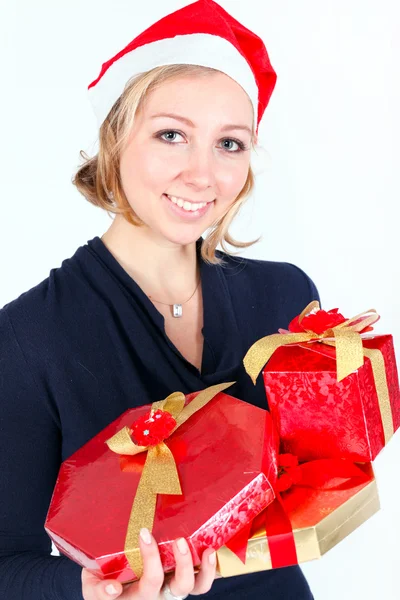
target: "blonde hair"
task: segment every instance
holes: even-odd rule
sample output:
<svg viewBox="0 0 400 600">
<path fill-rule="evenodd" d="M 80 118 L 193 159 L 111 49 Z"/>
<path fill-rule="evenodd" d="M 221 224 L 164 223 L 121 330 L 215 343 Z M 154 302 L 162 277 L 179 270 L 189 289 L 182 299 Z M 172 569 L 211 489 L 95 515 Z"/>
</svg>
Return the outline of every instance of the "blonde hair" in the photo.
<svg viewBox="0 0 400 600">
<path fill-rule="evenodd" d="M 193 76 L 208 75 L 219 72 L 214 69 L 197 65 L 163 65 L 136 76 L 130 80 L 119 98 L 115 103 L 101 126 L 99 136 L 99 152 L 90 159 L 82 150 L 80 154 L 85 161 L 78 169 L 72 181 L 79 191 L 92 204 L 102 208 L 109 213 L 122 214 L 127 221 L 136 226 L 144 225 L 143 221 L 135 214 L 126 197 L 121 184 L 119 164 L 121 150 L 127 140 L 134 123 L 135 116 L 140 110 L 150 92 L 167 81 L 184 76 Z M 227 249 L 226 244 L 240 249 L 248 247 L 258 242 L 260 238 L 250 242 L 241 242 L 234 239 L 228 230 L 233 220 L 254 188 L 254 174 L 250 166 L 246 182 L 241 191 L 228 211 L 210 227 L 209 233 L 202 244 L 202 258 L 208 263 L 219 264 L 223 261 L 215 255 L 218 243 L 228 255 L 236 255 Z M 253 126 L 251 145 L 254 149 L 255 132 Z"/>
</svg>

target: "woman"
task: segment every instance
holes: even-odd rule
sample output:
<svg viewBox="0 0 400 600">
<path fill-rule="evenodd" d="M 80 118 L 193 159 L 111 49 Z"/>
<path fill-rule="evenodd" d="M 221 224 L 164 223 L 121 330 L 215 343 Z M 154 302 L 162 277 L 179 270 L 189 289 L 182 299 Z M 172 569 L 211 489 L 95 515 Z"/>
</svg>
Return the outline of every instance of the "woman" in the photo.
<svg viewBox="0 0 400 600">
<path fill-rule="evenodd" d="M 254 180 L 250 160 L 261 118 L 276 80 L 263 42 L 211 0 L 201 0 L 157 22 L 105 65 L 99 78 L 89 87 L 100 126 L 99 155 L 84 162 L 73 182 L 89 201 L 117 215 L 104 235 L 90 240 L 40 283 L 0 310 L 0 392 L 2 399 L 0 526 L 0 597 L 27 600 L 169 599 L 205 594 L 207 598 L 305 600 L 313 597 L 299 567 L 294 567 L 227 579 L 215 578 L 215 554 L 211 548 L 204 552 L 200 573 L 195 576 L 191 557 L 184 539 L 175 541 L 176 573 L 165 583 L 156 542 L 148 531 L 142 530 L 140 543 L 145 573 L 139 582 L 123 585 L 113 579 L 99 580 L 66 557 L 50 556 L 51 545 L 43 526 L 60 463 L 128 408 L 158 400 L 177 390 L 187 393 L 224 381 L 237 381 L 228 393 L 265 408 L 265 397 L 261 381 L 254 387 L 242 366 L 243 355 L 254 341 L 284 326 L 319 294 L 306 274 L 291 264 L 239 258 L 216 250 L 218 243 L 244 248 L 252 243 L 238 243 L 227 233 L 230 223 L 253 188 Z"/>
</svg>

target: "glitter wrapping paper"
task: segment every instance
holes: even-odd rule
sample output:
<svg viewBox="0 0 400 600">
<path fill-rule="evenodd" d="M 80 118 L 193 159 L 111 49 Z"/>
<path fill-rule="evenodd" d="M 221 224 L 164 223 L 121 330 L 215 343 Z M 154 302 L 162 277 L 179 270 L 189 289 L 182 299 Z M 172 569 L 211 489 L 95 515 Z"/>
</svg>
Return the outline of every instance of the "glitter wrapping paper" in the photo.
<svg viewBox="0 0 400 600">
<path fill-rule="evenodd" d="M 361 462 L 373 461 L 385 444 L 381 412 L 376 391 L 370 359 L 364 356 L 364 365 L 338 383 L 336 376 L 335 348 L 321 343 L 304 343 L 277 348 L 263 371 L 263 375 L 267 399 L 282 442 L 282 451 L 294 454 L 302 461 L 324 458 L 342 457 Z M 392 335 L 368 335 L 363 338 L 363 347 L 370 350 L 377 349 L 382 353 L 389 395 L 387 411 L 395 432 L 400 424 L 400 401 L 399 384 Z"/>
<path fill-rule="evenodd" d="M 273 501 L 277 472 L 277 435 L 268 411 L 255 407 L 221 392 L 177 429 L 165 442 L 174 456 L 183 495 L 157 495 L 153 534 L 158 543 L 163 566 L 165 572 L 173 570 L 175 565 L 172 549 L 173 539 L 185 537 L 189 545 L 195 566 L 200 564 L 202 552 L 208 547 L 219 548 Z M 129 456 L 119 456 L 109 449 L 105 441 L 150 410 L 151 404 L 126 411 L 70 457 L 62 463 L 45 523 L 45 529 L 59 551 L 101 578 L 113 578 L 123 583 L 137 579 L 124 554 L 125 537 L 132 504 L 146 457 L 146 453 Z M 197 393 L 186 396 L 186 405 L 195 397 Z"/>
<path fill-rule="evenodd" d="M 377 487 L 371 465 L 366 463 L 362 468 L 369 477 L 366 481 L 349 489 L 335 490 L 320 490 L 306 489 L 297 485 L 281 495 L 293 529 L 298 564 L 320 558 L 378 511 L 380 507 Z M 255 519 L 250 534 L 244 562 L 233 552 L 225 546 L 217 551 L 218 573 L 225 577 L 272 569 L 268 538 L 263 524 L 268 508 Z M 289 566 L 294 563 L 289 560 L 285 566 Z"/>
</svg>

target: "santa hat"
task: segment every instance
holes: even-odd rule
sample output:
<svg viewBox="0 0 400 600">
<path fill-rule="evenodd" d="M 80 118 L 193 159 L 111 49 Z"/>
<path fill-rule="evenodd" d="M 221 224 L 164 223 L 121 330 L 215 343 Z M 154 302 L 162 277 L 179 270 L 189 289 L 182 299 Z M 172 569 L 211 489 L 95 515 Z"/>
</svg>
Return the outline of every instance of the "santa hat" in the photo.
<svg viewBox="0 0 400 600">
<path fill-rule="evenodd" d="M 89 85 L 89 96 L 100 127 L 131 77 L 161 65 L 178 64 L 191 64 L 214 68 L 226 74 L 238 83 L 247 93 L 253 105 L 255 130 L 258 134 L 258 127 L 275 85 L 277 76 L 271 65 L 266 48 L 261 38 L 237 21 L 217 3 L 212 0 L 199 0 L 162 18 L 140 34 L 122 50 L 103 65 L 98 78 Z"/>
</svg>

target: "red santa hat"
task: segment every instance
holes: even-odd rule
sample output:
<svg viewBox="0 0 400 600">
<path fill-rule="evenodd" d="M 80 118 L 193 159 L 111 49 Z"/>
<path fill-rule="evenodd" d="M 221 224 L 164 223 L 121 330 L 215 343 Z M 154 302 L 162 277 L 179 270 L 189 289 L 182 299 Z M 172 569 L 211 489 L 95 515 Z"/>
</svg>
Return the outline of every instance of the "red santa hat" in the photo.
<svg viewBox="0 0 400 600">
<path fill-rule="evenodd" d="M 103 64 L 99 77 L 89 85 L 89 96 L 100 126 L 132 77 L 161 65 L 178 64 L 192 64 L 214 68 L 226 74 L 238 83 L 247 93 L 254 107 L 254 124 L 256 132 L 275 85 L 277 76 L 271 65 L 264 42 L 254 33 L 245 27 L 213 0 L 198 0 L 166 16 L 149 27 L 112 58 Z"/>
</svg>

